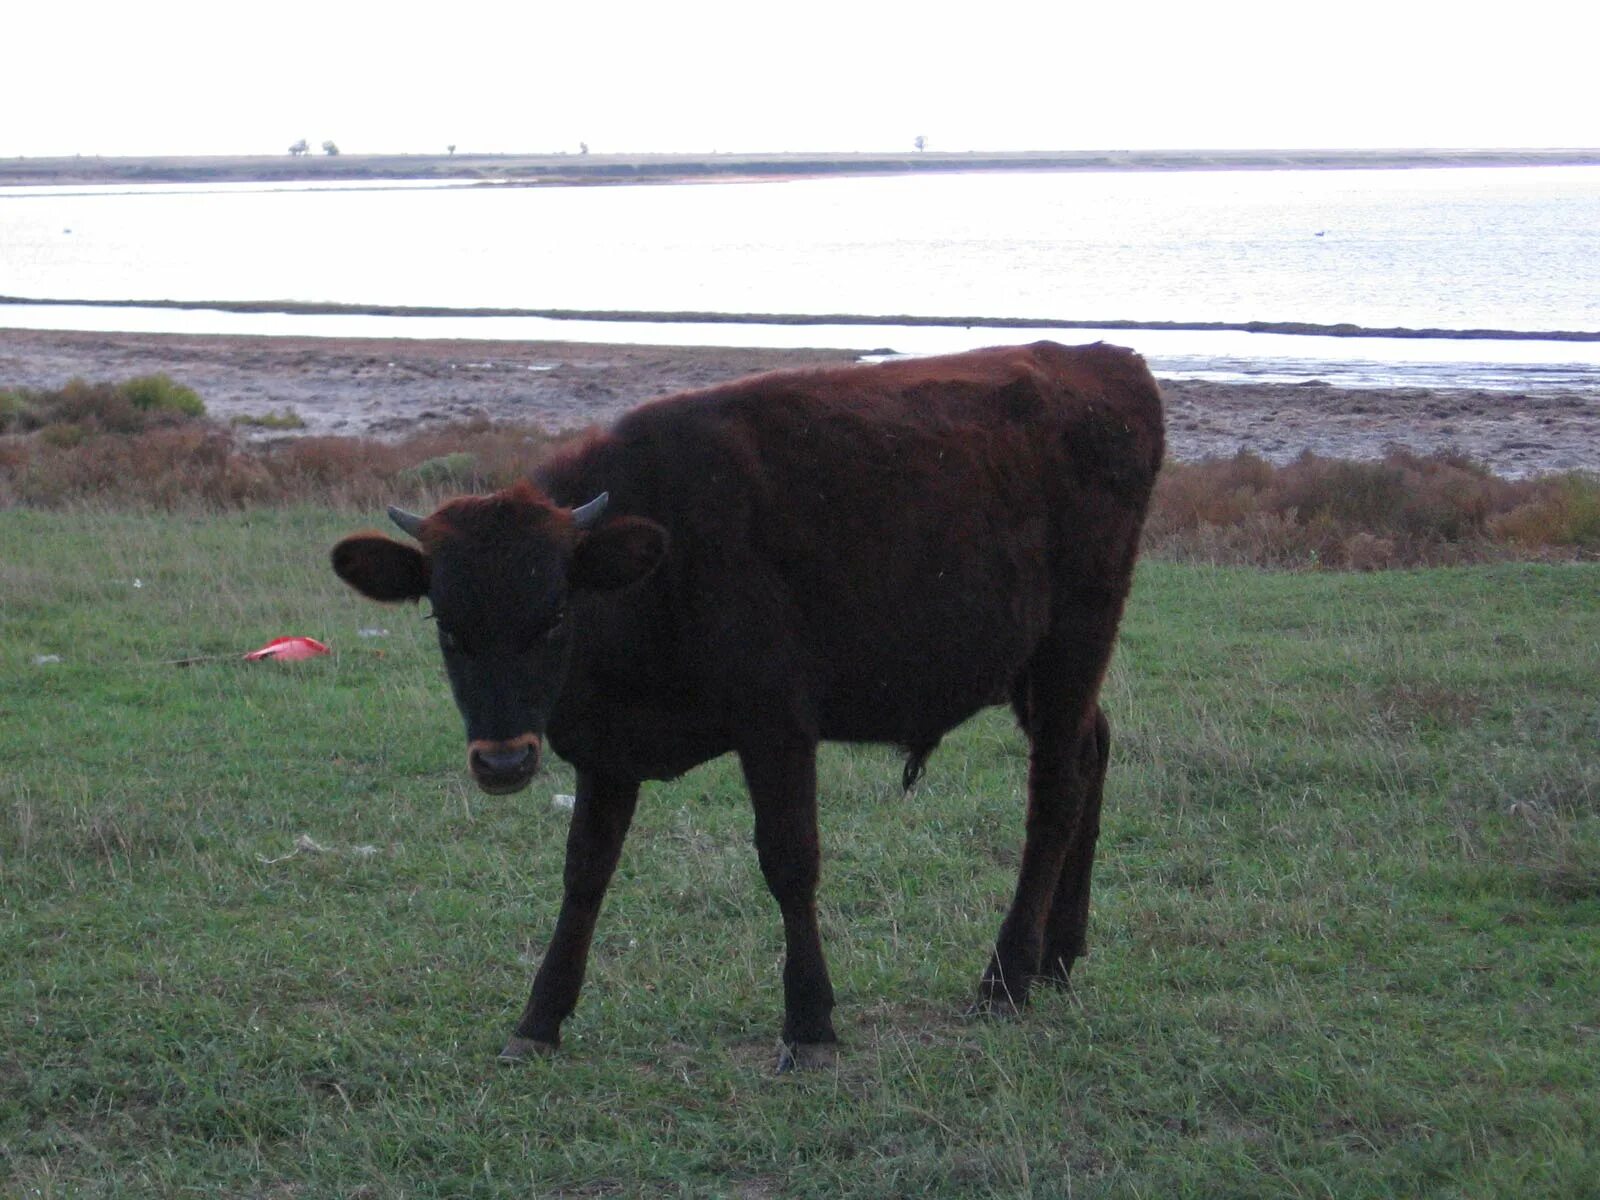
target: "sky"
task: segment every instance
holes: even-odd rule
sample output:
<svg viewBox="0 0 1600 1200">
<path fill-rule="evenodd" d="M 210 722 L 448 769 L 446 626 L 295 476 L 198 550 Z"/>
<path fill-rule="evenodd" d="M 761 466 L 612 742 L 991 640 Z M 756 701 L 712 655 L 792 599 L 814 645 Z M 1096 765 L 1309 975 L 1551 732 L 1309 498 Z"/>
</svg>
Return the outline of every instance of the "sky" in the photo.
<svg viewBox="0 0 1600 1200">
<path fill-rule="evenodd" d="M 298 138 L 356 153 L 523 152 L 651 152 L 906 151 L 920 135 L 930 151 L 1188 148 L 1600 147 L 1594 48 L 1600 41 L 1600 5 L 1573 0 L 1506 3 L 1345 0 L 1337 5 L 1221 0 L 1017 3 L 1010 0 L 817 0 L 781 6 L 756 0 L 619 3 L 608 0 L 467 0 L 412 6 L 354 0 L 277 0 L 269 6 L 186 0 L 9 0 L 0 10 L 0 39 L 7 47 L 0 79 L 0 156 L 282 154 Z"/>
</svg>

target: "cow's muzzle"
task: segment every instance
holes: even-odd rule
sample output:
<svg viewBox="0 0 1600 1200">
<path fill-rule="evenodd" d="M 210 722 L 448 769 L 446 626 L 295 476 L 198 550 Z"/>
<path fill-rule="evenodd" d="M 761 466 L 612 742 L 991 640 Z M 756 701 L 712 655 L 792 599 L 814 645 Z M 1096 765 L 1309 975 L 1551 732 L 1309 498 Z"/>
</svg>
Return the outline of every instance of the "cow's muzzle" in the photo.
<svg viewBox="0 0 1600 1200">
<path fill-rule="evenodd" d="M 506 741 L 475 740 L 469 743 L 468 762 L 469 773 L 482 791 L 496 795 L 513 793 L 525 787 L 539 768 L 542 748 L 539 734 L 528 733 Z"/>
</svg>

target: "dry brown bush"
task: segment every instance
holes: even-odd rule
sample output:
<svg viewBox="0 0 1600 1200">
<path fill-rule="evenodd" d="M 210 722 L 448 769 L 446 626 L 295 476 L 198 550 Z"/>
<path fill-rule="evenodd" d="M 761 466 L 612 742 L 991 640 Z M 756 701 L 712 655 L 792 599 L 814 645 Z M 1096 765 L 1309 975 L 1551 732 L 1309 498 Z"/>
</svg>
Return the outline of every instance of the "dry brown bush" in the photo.
<svg viewBox="0 0 1600 1200">
<path fill-rule="evenodd" d="M 1167 558 L 1275 566 L 1318 566 L 1363 570 L 1525 557 L 1592 557 L 1600 553 L 1600 479 L 1578 473 L 1516 481 L 1502 479 L 1461 455 L 1450 452 L 1424 456 L 1396 448 L 1377 461 L 1334 460 L 1307 454 L 1280 468 L 1246 452 L 1228 459 L 1166 464 L 1158 484 L 1146 536 L 1147 551 Z"/>
<path fill-rule="evenodd" d="M 1492 517 L 1488 523 L 1491 532 L 1497 539 L 1523 546 L 1570 545 L 1600 551 L 1600 480 L 1576 472 L 1533 480 L 1529 487 L 1518 493 L 1517 503 L 1507 511 Z"/>
<path fill-rule="evenodd" d="M 367 507 L 381 503 L 419 503 L 439 496 L 502 487 L 535 467 L 555 441 L 542 430 L 482 423 L 427 431 L 397 442 L 337 437 L 294 438 L 270 444 L 245 441 L 232 429 L 197 420 L 121 434 L 58 422 L 27 435 L 0 436 L 0 503 L 52 507 L 89 503 L 148 508 L 237 507 L 262 504 L 314 503 Z"/>
</svg>

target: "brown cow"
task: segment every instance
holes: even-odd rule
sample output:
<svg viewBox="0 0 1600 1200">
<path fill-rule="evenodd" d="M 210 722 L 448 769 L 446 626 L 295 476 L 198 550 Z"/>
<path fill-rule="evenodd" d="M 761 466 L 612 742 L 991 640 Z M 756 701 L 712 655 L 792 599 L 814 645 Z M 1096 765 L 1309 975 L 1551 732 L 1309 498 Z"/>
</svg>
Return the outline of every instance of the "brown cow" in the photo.
<svg viewBox="0 0 1600 1200">
<path fill-rule="evenodd" d="M 1164 447 L 1160 392 L 1137 354 L 1102 344 L 1073 348 L 1046 343 L 867 366 L 773 373 L 650 403 L 541 468 L 536 483 L 451 501 L 427 518 L 389 510 L 421 549 L 374 533 L 352 536 L 333 548 L 333 569 L 358 591 L 382 601 L 430 599 L 449 679 L 467 728 L 469 772 L 486 792 L 522 789 L 538 767 L 544 740 L 577 770 L 560 919 L 504 1058 L 553 1049 L 577 1000 L 598 912 L 645 779 L 668 779 L 727 751 L 738 754 L 751 796 L 760 866 L 781 911 L 786 942 L 783 1067 L 829 1056 L 833 999 L 814 909 L 819 867 L 814 757 L 820 740 L 892 743 L 907 750 L 906 787 L 944 734 L 983 707 L 1009 702 L 1030 742 L 1029 797 L 1020 878 L 980 985 L 979 1009 L 1006 1012 L 1024 1003 L 1031 980 L 1063 982 L 1084 941 L 1109 730 L 1096 702 L 1133 572 L 1139 534 Z"/>
</svg>

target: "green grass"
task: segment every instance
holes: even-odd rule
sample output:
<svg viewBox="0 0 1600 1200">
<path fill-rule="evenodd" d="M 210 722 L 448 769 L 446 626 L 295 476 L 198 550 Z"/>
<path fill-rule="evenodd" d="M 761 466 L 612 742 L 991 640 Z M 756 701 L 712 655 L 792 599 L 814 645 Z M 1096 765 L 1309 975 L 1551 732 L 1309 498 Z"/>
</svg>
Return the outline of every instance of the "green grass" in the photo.
<svg viewBox="0 0 1600 1200">
<path fill-rule="evenodd" d="M 1600 567 L 1516 565 L 1366 575 L 1290 574 L 1159 564 L 1143 566 L 1106 697 L 1115 737 L 1088 957 L 1070 994 L 1047 994 L 1016 1023 L 962 1019 L 1014 877 L 1021 830 L 1023 745 L 1000 712 L 948 738 L 914 797 L 901 799 L 891 752 L 830 748 L 821 766 L 825 857 L 822 915 L 839 997 L 840 1068 L 796 1077 L 770 1073 L 780 1013 L 780 924 L 758 874 L 738 772 L 724 761 L 648 791 L 600 926 L 588 987 L 559 1057 L 508 1069 L 494 1063 L 554 920 L 570 773 L 558 766 L 519 797 L 484 798 L 465 782 L 460 734 L 426 626 L 412 609 L 382 609 L 345 593 L 323 564 L 332 539 L 373 518 L 294 508 L 208 517 L 0 511 L 0 1194 L 23 1196 L 1228 1196 L 1595 1195 L 1600 1158 Z M 232 655 L 296 632 L 327 640 L 339 654 L 300 664 L 242 664 Z"/>
</svg>

